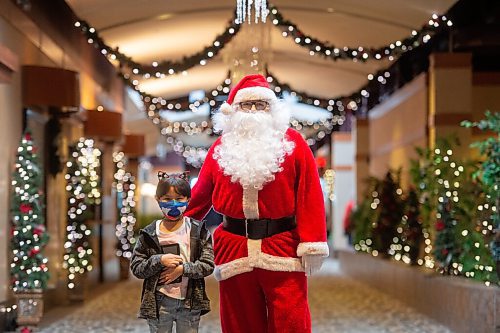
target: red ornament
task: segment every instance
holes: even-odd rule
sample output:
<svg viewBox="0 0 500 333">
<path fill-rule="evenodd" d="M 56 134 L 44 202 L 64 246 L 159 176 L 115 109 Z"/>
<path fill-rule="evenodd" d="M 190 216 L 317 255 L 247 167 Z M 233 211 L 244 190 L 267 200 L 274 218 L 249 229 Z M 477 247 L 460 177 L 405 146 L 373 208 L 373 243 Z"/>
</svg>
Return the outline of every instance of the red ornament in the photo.
<svg viewBox="0 0 500 333">
<path fill-rule="evenodd" d="M 449 251 L 446 249 L 442 249 L 441 253 L 444 255 L 447 255 Z"/>
<path fill-rule="evenodd" d="M 20 332 L 23 333 L 30 333 L 33 331 L 28 327 L 24 327 L 22 328 L 21 328 Z"/>
<path fill-rule="evenodd" d="M 46 265 L 45 264 L 41 264 L 40 267 L 43 271 L 46 267 Z"/>
<path fill-rule="evenodd" d="M 29 213 L 32 209 L 32 206 L 28 204 L 23 204 L 25 203 L 21 204 L 19 208 L 21 212 L 21 213 L 25 214 Z"/>
<path fill-rule="evenodd" d="M 42 225 L 37 225 L 34 229 L 33 234 L 34 232 L 34 234 L 39 236 L 40 235 L 45 231 L 45 227 Z"/>
<path fill-rule="evenodd" d="M 29 255 L 32 256 L 33 256 L 39 253 L 41 251 L 38 249 L 32 249 L 31 251 L 30 249 Z"/>
<path fill-rule="evenodd" d="M 25 135 L 25 139 L 29 141 L 33 140 L 32 139 L 32 138 L 30 133 L 26 133 Z"/>
<path fill-rule="evenodd" d="M 37 147 L 33 147 L 32 149 L 32 153 L 35 154 L 37 153 L 38 148 Z"/>
<path fill-rule="evenodd" d="M 444 230 L 445 226 L 444 222 L 442 220 L 438 220 L 436 223 L 435 227 L 437 231 L 441 231 Z"/>
</svg>

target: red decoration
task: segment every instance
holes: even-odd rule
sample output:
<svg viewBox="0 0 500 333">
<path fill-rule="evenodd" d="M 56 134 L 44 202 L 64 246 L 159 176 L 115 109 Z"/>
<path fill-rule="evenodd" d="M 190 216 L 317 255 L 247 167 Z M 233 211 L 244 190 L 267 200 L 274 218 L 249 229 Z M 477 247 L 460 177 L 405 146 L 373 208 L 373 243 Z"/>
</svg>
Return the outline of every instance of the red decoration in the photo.
<svg viewBox="0 0 500 333">
<path fill-rule="evenodd" d="M 442 249 L 441 253 L 444 255 L 447 255 L 449 251 L 446 249 Z"/>
<path fill-rule="evenodd" d="M 41 264 L 40 267 L 43 271 L 46 267 L 46 265 L 45 264 Z"/>
<path fill-rule="evenodd" d="M 39 253 L 41 251 L 37 249 L 32 249 L 31 251 L 30 249 L 29 255 L 32 256 L 33 256 Z"/>
<path fill-rule="evenodd" d="M 32 206 L 28 204 L 23 204 L 25 203 L 21 204 L 19 208 L 21 212 L 21 213 L 25 214 L 29 213 L 32 209 Z"/>
<path fill-rule="evenodd" d="M 23 333 L 30 333 L 33 331 L 28 327 L 24 327 L 20 329 L 20 332 Z"/>
<path fill-rule="evenodd" d="M 32 138 L 30 133 L 26 133 L 25 135 L 25 139 L 29 141 L 33 140 L 32 139 Z"/>
<path fill-rule="evenodd" d="M 40 235 L 45 231 L 45 227 L 42 225 L 37 225 L 34 229 L 33 233 L 36 235 Z"/>
<path fill-rule="evenodd" d="M 445 226 L 444 222 L 442 220 L 438 220 L 436 223 L 435 227 L 437 231 L 441 231 L 444 230 Z"/>
</svg>

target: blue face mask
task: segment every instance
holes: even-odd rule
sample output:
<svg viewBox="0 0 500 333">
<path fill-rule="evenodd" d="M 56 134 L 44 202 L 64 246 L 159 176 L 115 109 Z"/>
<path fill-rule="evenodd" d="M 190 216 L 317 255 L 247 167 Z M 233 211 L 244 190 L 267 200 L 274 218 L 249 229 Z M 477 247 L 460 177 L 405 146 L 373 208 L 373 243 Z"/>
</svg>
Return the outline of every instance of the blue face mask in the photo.
<svg viewBox="0 0 500 333">
<path fill-rule="evenodd" d="M 186 209 L 188 204 L 188 202 L 181 202 L 174 200 L 170 200 L 172 201 L 159 201 L 159 206 L 165 216 L 172 218 L 176 218 L 180 216 Z"/>
</svg>

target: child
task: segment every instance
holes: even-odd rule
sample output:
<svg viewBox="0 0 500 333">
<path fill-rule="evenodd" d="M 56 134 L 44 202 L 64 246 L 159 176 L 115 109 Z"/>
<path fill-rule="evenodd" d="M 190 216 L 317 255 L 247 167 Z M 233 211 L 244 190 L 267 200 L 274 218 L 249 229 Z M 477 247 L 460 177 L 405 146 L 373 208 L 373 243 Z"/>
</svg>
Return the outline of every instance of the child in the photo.
<svg viewBox="0 0 500 333">
<path fill-rule="evenodd" d="M 131 270 L 137 278 L 144 279 L 139 317 L 147 319 L 151 332 L 172 332 L 174 321 L 176 325 L 176 333 L 198 332 L 200 316 L 210 311 L 210 304 L 206 294 L 204 278 L 212 273 L 214 269 L 214 259 L 211 236 L 202 222 L 183 216 L 191 195 L 191 190 L 188 181 L 187 173 L 177 174 L 167 174 L 159 171 L 158 175 L 159 181 L 155 197 L 164 215 L 164 219 L 153 222 L 141 230 L 131 260 Z"/>
</svg>

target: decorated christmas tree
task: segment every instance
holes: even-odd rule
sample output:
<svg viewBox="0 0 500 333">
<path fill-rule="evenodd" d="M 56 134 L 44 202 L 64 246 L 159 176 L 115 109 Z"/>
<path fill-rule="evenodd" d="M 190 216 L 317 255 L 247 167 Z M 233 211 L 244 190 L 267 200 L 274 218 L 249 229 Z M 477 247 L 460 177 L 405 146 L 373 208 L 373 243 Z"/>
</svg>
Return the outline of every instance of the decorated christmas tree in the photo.
<svg viewBox="0 0 500 333">
<path fill-rule="evenodd" d="M 14 291 L 38 290 L 45 289 L 49 276 L 47 264 L 48 260 L 43 254 L 43 249 L 46 245 L 49 238 L 44 225 L 43 198 L 42 190 L 43 184 L 43 173 L 38 161 L 37 149 L 33 144 L 31 134 L 27 131 L 23 136 L 17 152 L 17 158 L 15 164 L 15 172 L 13 173 L 12 184 L 11 216 L 12 220 L 11 239 L 11 246 L 13 258 L 11 265 L 12 286 Z"/>
<path fill-rule="evenodd" d="M 67 184 L 66 189 L 68 194 L 67 233 L 67 238 L 64 246 L 66 250 L 64 257 L 63 267 L 68 270 L 68 288 L 73 289 L 75 286 L 75 281 L 76 274 L 82 274 L 92 270 L 91 260 L 93 252 L 90 245 L 91 230 L 87 224 L 87 221 L 94 216 L 92 209 L 101 202 L 101 197 L 99 189 L 99 180 L 100 150 L 93 147 L 93 140 L 81 138 L 77 144 L 70 148 L 70 157 L 66 164 L 67 168 L 66 178 Z"/>
<path fill-rule="evenodd" d="M 374 247 L 381 255 L 386 256 L 395 255 L 395 246 L 401 246 L 401 241 L 397 233 L 397 228 L 401 221 L 403 214 L 403 206 L 401 198 L 402 191 L 399 187 L 399 183 L 395 182 L 391 172 L 387 172 L 386 176 L 382 182 L 380 192 L 380 210 L 374 231 Z"/>
<path fill-rule="evenodd" d="M 439 197 L 439 201 L 437 213 L 437 219 L 435 225 L 436 234 L 433 253 L 438 269 L 441 273 L 458 275 L 459 271 L 457 266 L 456 266 L 459 261 L 460 247 L 459 243 L 457 241 L 457 236 L 458 232 L 457 227 L 457 222 L 455 218 L 455 213 L 453 209 L 452 201 L 448 197 L 444 196 L 445 197 Z"/>
<path fill-rule="evenodd" d="M 417 193 L 414 188 L 411 188 L 406 199 L 405 216 L 405 222 L 403 226 L 403 241 L 405 253 L 408 257 L 410 264 L 414 265 L 418 262 L 421 245 L 423 241 L 423 232 L 422 223 L 420 217 L 420 206 Z"/>
</svg>

